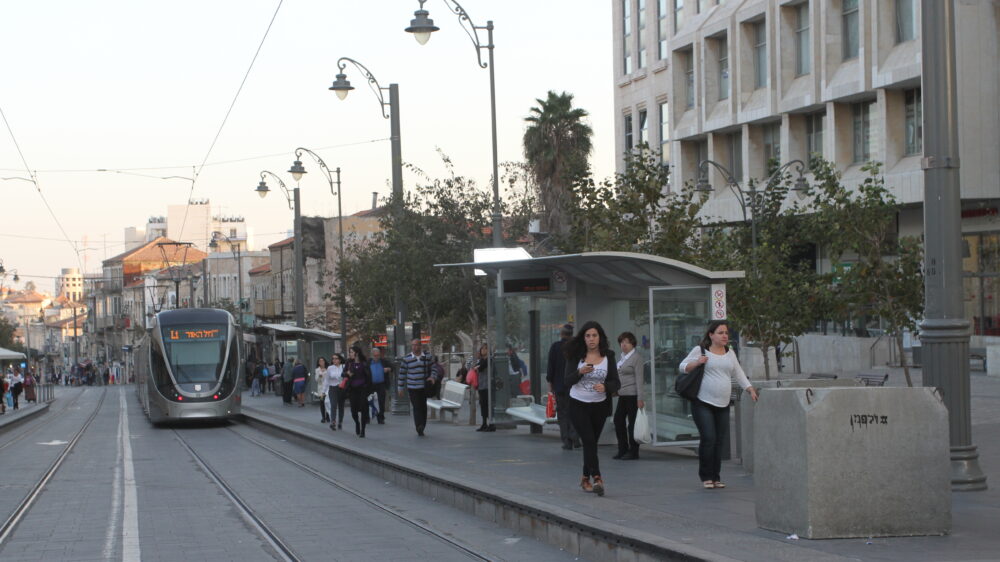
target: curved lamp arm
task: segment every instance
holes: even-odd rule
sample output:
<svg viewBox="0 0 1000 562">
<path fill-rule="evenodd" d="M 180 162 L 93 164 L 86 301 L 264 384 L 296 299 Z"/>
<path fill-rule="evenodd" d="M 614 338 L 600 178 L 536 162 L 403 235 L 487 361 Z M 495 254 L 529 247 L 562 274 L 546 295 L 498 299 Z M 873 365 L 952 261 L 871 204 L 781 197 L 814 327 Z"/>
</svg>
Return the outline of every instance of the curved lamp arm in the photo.
<svg viewBox="0 0 1000 562">
<path fill-rule="evenodd" d="M 774 180 L 780 177 L 781 173 L 794 165 L 797 169 L 799 180 L 804 180 L 804 175 L 808 166 L 801 160 L 796 159 L 788 162 L 780 166 L 775 170 L 772 173 L 768 178 L 765 185 L 770 186 Z"/>
<path fill-rule="evenodd" d="M 332 194 L 336 195 L 337 191 L 333 188 L 335 183 L 339 184 L 339 168 L 336 169 L 337 178 L 336 182 L 333 177 L 333 173 L 322 158 L 317 154 L 311 150 L 303 147 L 299 147 L 295 151 L 297 161 L 300 161 L 303 153 L 309 154 L 318 164 L 329 182 Z"/>
<path fill-rule="evenodd" d="M 336 62 L 341 73 L 336 77 L 339 81 L 342 76 L 345 78 L 344 72 L 347 61 L 351 63 L 362 73 L 363 77 L 367 79 L 369 86 L 375 94 L 381 106 L 382 114 L 385 119 L 389 119 L 390 115 L 387 109 L 389 104 L 384 97 L 383 91 L 388 90 L 380 85 L 370 70 L 358 61 L 348 57 L 342 57 Z"/>
<path fill-rule="evenodd" d="M 728 186 L 738 198 L 743 216 L 745 222 L 748 220 L 747 213 L 747 201 L 744 195 L 744 191 L 739 184 L 730 171 L 722 165 L 712 160 L 705 159 L 699 165 L 699 171 L 702 178 L 707 177 L 708 166 L 710 165 L 716 168 L 723 176 Z"/>
<path fill-rule="evenodd" d="M 478 26 L 473 23 L 467 11 L 455 0 L 443 0 L 450 11 L 457 15 L 461 26 L 471 40 L 476 51 L 479 66 L 484 69 L 488 67 L 487 63 L 483 61 L 482 54 L 482 49 L 492 49 L 494 46 L 492 40 L 493 21 L 488 21 L 486 26 Z M 484 45 L 482 40 L 479 35 L 480 30 L 484 30 L 488 32 L 488 42 Z M 420 4 L 420 9 L 423 10 L 423 7 L 427 0 L 418 0 Z"/>
<path fill-rule="evenodd" d="M 260 171 L 261 183 L 264 184 L 267 176 L 271 177 L 277 181 L 286 198 L 289 209 L 293 209 L 294 204 L 294 200 L 292 196 L 289 192 L 286 186 L 280 177 L 274 173 L 266 170 Z"/>
</svg>

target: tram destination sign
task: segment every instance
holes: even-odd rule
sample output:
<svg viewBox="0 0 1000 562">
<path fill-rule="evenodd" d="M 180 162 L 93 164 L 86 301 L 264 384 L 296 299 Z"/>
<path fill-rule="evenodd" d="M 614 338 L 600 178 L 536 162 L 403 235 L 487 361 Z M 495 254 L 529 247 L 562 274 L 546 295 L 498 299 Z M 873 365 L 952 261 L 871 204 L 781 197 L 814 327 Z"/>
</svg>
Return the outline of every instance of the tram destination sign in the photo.
<svg viewBox="0 0 1000 562">
<path fill-rule="evenodd" d="M 206 340 L 213 341 L 217 341 L 225 338 L 221 328 L 197 327 L 185 328 L 177 327 L 164 328 L 165 339 L 172 342 L 189 341 L 202 341 Z"/>
</svg>

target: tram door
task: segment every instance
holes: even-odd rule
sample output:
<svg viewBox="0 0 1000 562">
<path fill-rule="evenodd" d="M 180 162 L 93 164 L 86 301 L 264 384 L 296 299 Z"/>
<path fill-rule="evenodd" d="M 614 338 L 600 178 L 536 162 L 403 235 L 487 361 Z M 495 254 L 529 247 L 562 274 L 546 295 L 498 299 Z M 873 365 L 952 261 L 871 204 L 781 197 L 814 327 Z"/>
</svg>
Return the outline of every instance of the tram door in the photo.
<svg viewBox="0 0 1000 562">
<path fill-rule="evenodd" d="M 698 440 L 698 433 L 690 414 L 690 403 L 674 392 L 674 384 L 679 372 L 678 366 L 700 339 L 711 316 L 711 288 L 706 285 L 682 287 L 652 287 L 649 292 L 650 324 L 650 358 L 654 445 L 676 445 Z"/>
</svg>

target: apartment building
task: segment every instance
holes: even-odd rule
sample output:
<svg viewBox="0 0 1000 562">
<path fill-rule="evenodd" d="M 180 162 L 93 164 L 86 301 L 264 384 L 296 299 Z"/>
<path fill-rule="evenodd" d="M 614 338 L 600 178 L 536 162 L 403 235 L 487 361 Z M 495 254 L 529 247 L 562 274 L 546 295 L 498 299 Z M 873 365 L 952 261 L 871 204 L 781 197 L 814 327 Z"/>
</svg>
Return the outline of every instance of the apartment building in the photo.
<svg viewBox="0 0 1000 562">
<path fill-rule="evenodd" d="M 898 218 L 900 235 L 922 235 L 923 170 L 920 0 L 613 0 L 616 137 L 619 170 L 624 168 L 623 154 L 643 142 L 661 150 L 672 171 L 672 186 L 695 180 L 703 173 L 716 188 L 726 186 L 725 174 L 712 166 L 699 167 L 707 159 L 722 164 L 738 182 L 765 178 L 769 162 L 787 163 L 819 156 L 836 164 L 846 186 L 857 185 L 866 176 L 861 167 L 871 161 L 881 162 L 887 186 L 904 207 Z M 1000 336 L 1000 223 L 1000 64 L 999 22 L 1000 6 L 996 1 L 955 1 L 963 242 L 967 317 L 973 324 L 975 336 Z M 737 198 L 727 189 L 714 190 L 703 214 L 734 221 L 743 219 Z M 820 259 L 819 268 L 832 266 Z"/>
</svg>

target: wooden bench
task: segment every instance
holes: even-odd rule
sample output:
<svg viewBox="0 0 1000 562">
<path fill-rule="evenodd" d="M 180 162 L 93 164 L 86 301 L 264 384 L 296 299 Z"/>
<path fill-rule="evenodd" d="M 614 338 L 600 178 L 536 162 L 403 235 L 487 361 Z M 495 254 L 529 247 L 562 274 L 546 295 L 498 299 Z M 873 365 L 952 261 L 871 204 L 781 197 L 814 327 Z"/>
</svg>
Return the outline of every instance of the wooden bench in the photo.
<svg viewBox="0 0 1000 562">
<path fill-rule="evenodd" d="M 863 386 L 884 386 L 890 375 L 886 372 L 861 372 L 856 375 L 855 379 L 862 383 Z"/>
<path fill-rule="evenodd" d="M 826 373 L 811 373 L 806 379 L 813 380 L 832 380 L 838 378 L 838 374 Z"/>
<path fill-rule="evenodd" d="M 464 403 L 468 387 L 469 386 L 449 379 L 444 385 L 441 395 L 441 399 L 427 399 L 427 407 L 435 412 L 439 412 L 439 418 L 443 420 L 443 413 L 450 412 L 453 416 L 457 415 L 458 411 Z"/>
<path fill-rule="evenodd" d="M 982 361 L 982 370 L 987 372 L 987 351 L 985 347 L 980 347 L 976 348 L 969 348 L 969 355 L 970 359 L 978 359 Z"/>
</svg>

